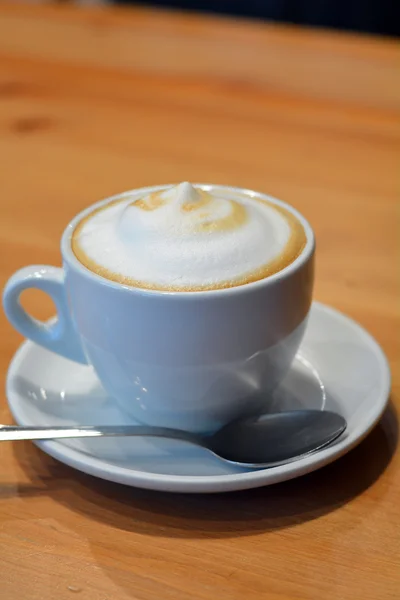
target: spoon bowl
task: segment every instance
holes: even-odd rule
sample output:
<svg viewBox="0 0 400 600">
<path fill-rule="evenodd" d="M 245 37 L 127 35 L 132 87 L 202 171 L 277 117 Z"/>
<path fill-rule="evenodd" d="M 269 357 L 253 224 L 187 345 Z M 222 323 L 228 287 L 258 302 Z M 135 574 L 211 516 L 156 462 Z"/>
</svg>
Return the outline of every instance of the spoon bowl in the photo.
<svg viewBox="0 0 400 600">
<path fill-rule="evenodd" d="M 324 448 L 335 440 L 345 431 L 347 424 L 345 418 L 338 414 L 328 411 L 306 410 L 299 410 L 251 417 L 230 423 L 218 431 L 207 439 L 207 447 L 216 455 L 231 463 L 252 468 L 269 467 L 278 466 L 298 459 Z"/>
</svg>

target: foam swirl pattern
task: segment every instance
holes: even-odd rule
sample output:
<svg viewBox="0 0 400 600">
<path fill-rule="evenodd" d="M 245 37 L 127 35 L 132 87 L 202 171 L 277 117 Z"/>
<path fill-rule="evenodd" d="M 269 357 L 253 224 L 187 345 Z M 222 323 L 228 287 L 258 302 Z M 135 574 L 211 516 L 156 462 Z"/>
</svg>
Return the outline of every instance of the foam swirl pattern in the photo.
<svg viewBox="0 0 400 600">
<path fill-rule="evenodd" d="M 233 287 L 262 279 L 286 267 L 300 254 L 306 242 L 305 232 L 301 224 L 292 213 L 278 205 L 242 194 L 227 196 L 205 190 L 186 182 L 142 197 L 133 195 L 110 203 L 92 212 L 79 223 L 73 234 L 72 245 L 75 255 L 87 268 L 108 279 L 141 288 L 176 291 L 195 291 Z"/>
</svg>

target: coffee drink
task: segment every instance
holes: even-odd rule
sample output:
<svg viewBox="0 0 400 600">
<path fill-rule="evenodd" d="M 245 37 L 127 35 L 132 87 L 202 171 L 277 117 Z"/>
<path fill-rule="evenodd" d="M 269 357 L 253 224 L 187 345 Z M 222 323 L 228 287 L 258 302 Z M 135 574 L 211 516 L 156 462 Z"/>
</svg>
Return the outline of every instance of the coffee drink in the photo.
<svg viewBox="0 0 400 600">
<path fill-rule="evenodd" d="M 5 287 L 3 301 L 7 317 L 20 333 L 52 352 L 92 367 L 111 402 L 117 404 L 128 423 L 131 419 L 151 425 L 210 434 L 232 420 L 268 410 L 270 394 L 287 373 L 305 332 L 312 299 L 315 242 L 312 228 L 300 214 L 289 206 L 268 196 L 240 188 L 182 183 L 177 186 L 158 186 L 127 192 L 104 201 L 75 216 L 65 229 L 60 242 L 64 269 L 41 265 L 26 267 L 13 275 Z M 57 308 L 58 318 L 45 326 L 25 312 L 18 298 L 27 288 L 36 288 L 50 295 Z"/>
<path fill-rule="evenodd" d="M 72 249 L 78 260 L 91 271 L 109 280 L 134 287 L 166 291 L 191 291 L 214 290 L 239 286 L 269 277 L 291 264 L 301 253 L 307 241 L 303 226 L 293 213 L 279 204 L 264 199 L 254 194 L 228 192 L 222 188 L 207 186 L 193 186 L 187 182 L 142 196 L 134 192 L 95 209 L 80 221 L 73 232 Z"/>
</svg>

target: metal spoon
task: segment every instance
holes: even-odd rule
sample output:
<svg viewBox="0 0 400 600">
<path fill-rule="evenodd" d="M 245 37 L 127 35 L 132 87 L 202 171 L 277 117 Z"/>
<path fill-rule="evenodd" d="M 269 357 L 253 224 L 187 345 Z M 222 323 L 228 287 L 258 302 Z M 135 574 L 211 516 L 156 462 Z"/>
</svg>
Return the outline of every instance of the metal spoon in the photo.
<svg viewBox="0 0 400 600">
<path fill-rule="evenodd" d="M 147 426 L 135 425 L 110 426 L 106 425 L 94 426 L 54 426 L 23 427 L 17 426 L 0 426 L 0 441 L 33 440 L 44 440 L 60 438 L 97 437 L 112 436 L 143 436 L 160 437 L 179 440 L 197 445 L 207 449 L 222 460 L 242 466 L 253 468 L 272 467 L 291 462 L 323 448 L 340 436 L 346 428 L 346 420 L 341 416 L 333 412 L 313 410 L 299 410 L 245 418 L 230 423 L 211 435 L 194 434 L 179 430 Z"/>
</svg>

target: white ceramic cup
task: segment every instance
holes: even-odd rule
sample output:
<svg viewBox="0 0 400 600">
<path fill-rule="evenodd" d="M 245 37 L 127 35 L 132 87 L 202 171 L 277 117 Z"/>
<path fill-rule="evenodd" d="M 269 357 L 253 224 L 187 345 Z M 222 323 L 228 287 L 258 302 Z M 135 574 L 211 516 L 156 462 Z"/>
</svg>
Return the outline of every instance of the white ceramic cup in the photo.
<svg viewBox="0 0 400 600">
<path fill-rule="evenodd" d="M 4 289 L 3 304 L 8 319 L 18 331 L 38 344 L 71 360 L 92 365 L 105 389 L 129 417 L 152 425 L 168 426 L 194 431 L 213 431 L 232 419 L 268 408 L 268 394 L 281 380 L 289 368 L 301 341 L 305 329 L 312 296 L 315 240 L 310 224 L 295 209 L 280 201 L 253 191 L 214 185 L 211 190 L 238 193 L 266 199 L 291 211 L 303 225 L 307 238 L 306 246 L 299 257 L 283 270 L 267 278 L 241 286 L 211 291 L 187 292 L 154 291 L 130 287 L 102 278 L 89 270 L 78 261 L 71 249 L 72 233 L 79 222 L 96 207 L 129 194 L 142 195 L 169 187 L 161 186 L 145 188 L 104 200 L 78 214 L 65 229 L 61 242 L 63 268 L 37 265 L 23 268 L 11 277 Z M 20 292 L 30 288 L 39 289 L 49 294 L 55 303 L 58 314 L 57 320 L 42 324 L 24 311 L 19 302 Z"/>
</svg>

